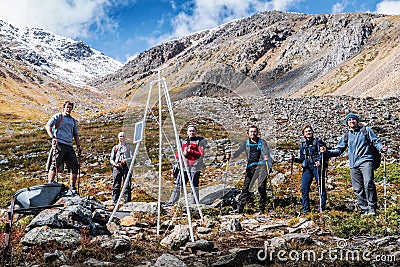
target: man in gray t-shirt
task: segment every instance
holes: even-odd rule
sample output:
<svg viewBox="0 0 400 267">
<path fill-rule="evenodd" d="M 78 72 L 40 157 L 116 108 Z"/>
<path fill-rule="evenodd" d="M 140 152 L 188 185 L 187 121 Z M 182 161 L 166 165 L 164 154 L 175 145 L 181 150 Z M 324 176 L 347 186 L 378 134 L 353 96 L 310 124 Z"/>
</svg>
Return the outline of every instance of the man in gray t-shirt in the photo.
<svg viewBox="0 0 400 267">
<path fill-rule="evenodd" d="M 79 166 L 75 152 L 73 148 L 72 139 L 74 139 L 77 146 L 79 155 L 82 153 L 82 149 L 78 131 L 78 127 L 77 122 L 71 115 L 74 105 L 71 101 L 66 101 L 63 106 L 63 113 L 57 113 L 51 117 L 45 126 L 46 131 L 52 140 L 53 147 L 56 147 L 56 165 L 53 160 L 49 169 L 48 178 L 48 182 L 50 183 L 54 182 L 58 166 L 59 168 L 65 161 L 70 169 L 70 186 L 71 190 L 76 191 L 76 183 Z"/>
</svg>

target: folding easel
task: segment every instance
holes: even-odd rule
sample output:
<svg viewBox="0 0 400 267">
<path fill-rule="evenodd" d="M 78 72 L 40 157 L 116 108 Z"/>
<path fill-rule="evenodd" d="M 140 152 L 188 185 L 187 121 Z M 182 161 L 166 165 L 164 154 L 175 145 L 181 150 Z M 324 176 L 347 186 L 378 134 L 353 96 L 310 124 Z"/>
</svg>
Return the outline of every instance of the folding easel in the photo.
<svg viewBox="0 0 400 267">
<path fill-rule="evenodd" d="M 162 178 L 162 144 L 163 140 L 162 127 L 162 100 L 164 95 L 168 110 L 171 119 L 175 137 L 176 149 L 179 155 L 178 159 L 179 163 L 181 181 L 183 186 L 186 208 L 188 218 L 189 230 L 192 242 L 194 242 L 193 228 L 192 225 L 190 209 L 185 182 L 183 181 L 184 177 L 184 170 L 188 170 L 187 163 L 183 160 L 184 156 L 183 156 L 181 144 L 175 121 L 173 110 L 165 78 L 161 78 L 160 70 L 157 70 L 158 78 L 150 83 L 150 88 L 148 94 L 145 111 L 144 112 L 143 120 L 135 124 L 134 138 L 133 143 L 136 144 L 133 156 L 130 165 L 128 173 L 118 200 L 108 221 L 111 222 L 118 208 L 119 204 L 128 184 L 128 177 L 132 176 L 132 171 L 139 149 L 140 145 L 143 141 L 144 130 L 146 126 L 146 119 L 150 106 L 151 95 L 154 85 L 158 83 L 158 94 L 159 114 L 159 118 L 158 122 L 159 126 L 159 144 L 158 187 L 158 200 L 157 233 L 159 236 L 160 228 L 161 200 Z M 195 192 L 190 172 L 188 171 L 187 172 L 192 193 L 194 197 L 201 219 L 203 219 L 203 215 L 199 203 L 199 201 Z"/>
</svg>

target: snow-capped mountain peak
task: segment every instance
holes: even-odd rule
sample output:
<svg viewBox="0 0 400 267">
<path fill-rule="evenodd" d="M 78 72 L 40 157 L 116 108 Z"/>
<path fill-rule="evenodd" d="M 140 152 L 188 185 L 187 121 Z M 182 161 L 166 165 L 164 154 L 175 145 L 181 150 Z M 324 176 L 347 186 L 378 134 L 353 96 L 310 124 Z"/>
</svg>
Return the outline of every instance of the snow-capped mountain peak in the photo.
<svg viewBox="0 0 400 267">
<path fill-rule="evenodd" d="M 85 43 L 81 41 L 76 41 L 72 39 L 56 35 L 43 29 L 27 27 L 22 28 L 18 28 L 6 22 L 0 20 L 0 41 L 2 52 L 8 56 L 24 62 L 37 70 L 46 72 L 47 74 L 70 84 L 78 86 L 88 85 L 91 80 L 113 73 L 118 69 L 123 66 L 123 64 L 90 47 Z"/>
</svg>

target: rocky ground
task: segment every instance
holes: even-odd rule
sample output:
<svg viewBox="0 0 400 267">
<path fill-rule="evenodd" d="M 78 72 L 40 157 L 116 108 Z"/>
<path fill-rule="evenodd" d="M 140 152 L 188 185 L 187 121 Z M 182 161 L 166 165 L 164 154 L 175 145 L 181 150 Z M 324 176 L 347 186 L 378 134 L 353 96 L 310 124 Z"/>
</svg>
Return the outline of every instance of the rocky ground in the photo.
<svg viewBox="0 0 400 267">
<path fill-rule="evenodd" d="M 66 207 L 43 211 L 40 217 L 20 217 L 15 226 L 27 230 L 27 235 L 17 230 L 13 237 L 13 252 L 14 266 L 52 265 L 57 266 L 199 266 L 289 265 L 294 266 L 319 265 L 339 266 L 398 265 L 400 259 L 399 216 L 397 157 L 399 146 L 399 102 L 396 98 L 381 100 L 352 98 L 348 97 L 318 97 L 295 99 L 231 98 L 225 97 L 217 98 L 195 97 L 174 103 L 175 118 L 180 127 L 195 122 L 199 127 L 199 132 L 209 140 L 209 149 L 205 160 L 208 167 L 202 178 L 202 189 L 212 188 L 218 193 L 227 173 L 228 188 L 240 187 L 243 169 L 243 157 L 233 162 L 225 174 L 223 156 L 226 149 L 235 149 L 239 141 L 245 138 L 245 132 L 250 123 L 260 126 L 263 138 L 269 141 L 277 161 L 272 177 L 272 183 L 275 195 L 275 211 L 271 206 L 266 214 L 257 215 L 253 213 L 257 202 L 257 193 L 243 215 L 229 215 L 229 205 L 219 211 L 217 202 L 203 206 L 201 215 L 195 206 L 191 208 L 193 235 L 188 226 L 187 210 L 181 205 L 162 208 L 160 231 L 157 236 L 157 206 L 154 191 L 157 184 L 152 145 L 145 145 L 148 159 L 140 158 L 138 172 L 134 174 L 134 202 L 125 204 L 120 210 L 127 210 L 130 216 L 120 219 L 116 218 L 109 224 L 110 174 L 106 170 L 108 153 L 117 134 L 103 131 L 99 135 L 84 139 L 87 150 L 82 161 L 82 177 L 81 196 L 65 195 L 60 201 Z M 331 160 L 328 178 L 328 210 L 321 215 L 314 209 L 312 213 L 298 216 L 299 205 L 293 205 L 293 196 L 299 200 L 300 167 L 295 165 L 292 174 L 288 160 L 289 153 L 297 152 L 301 126 L 305 123 L 312 123 L 317 134 L 333 147 L 344 130 L 343 119 L 350 110 L 360 115 L 362 123 L 372 127 L 392 148 L 392 154 L 387 157 L 393 172 L 392 184 L 388 185 L 388 212 L 383 211 L 383 187 L 381 182 L 377 182 L 381 208 L 378 217 L 361 217 L 357 211 L 348 176 L 345 172 L 346 160 L 342 158 Z M 16 159 L 5 153 L 1 157 L 1 170 L 3 174 L 11 171 L 20 176 L 24 166 L 11 166 Z M 105 125 L 110 121 L 123 121 L 123 117 L 113 114 L 96 119 Z M 172 184 L 166 169 L 164 185 L 167 197 Z M 318 199 L 315 187 L 310 197 L 315 207 Z M 37 170 L 37 177 L 45 182 L 45 173 Z M 94 143 L 100 139 L 104 141 L 101 149 L 95 147 Z M 201 191 L 200 200 L 214 191 Z M 156 117 L 154 113 L 148 120 L 148 125 L 152 125 Z M 88 122 L 93 133 L 96 120 Z M 42 151 L 30 157 L 40 158 Z M 128 125 L 125 114 L 124 128 Z"/>
</svg>

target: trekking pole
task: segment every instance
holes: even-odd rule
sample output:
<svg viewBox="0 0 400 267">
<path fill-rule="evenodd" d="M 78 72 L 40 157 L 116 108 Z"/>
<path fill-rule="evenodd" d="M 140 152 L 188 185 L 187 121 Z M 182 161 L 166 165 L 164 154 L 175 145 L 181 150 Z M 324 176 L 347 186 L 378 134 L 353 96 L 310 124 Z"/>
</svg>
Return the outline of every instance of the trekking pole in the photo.
<svg viewBox="0 0 400 267">
<path fill-rule="evenodd" d="M 55 168 L 55 173 L 56 183 L 58 183 L 58 174 L 57 157 L 57 143 L 56 139 L 52 139 L 53 156 L 53 160 Z"/>
<path fill-rule="evenodd" d="M 384 169 L 383 171 L 384 187 L 384 212 L 385 214 L 384 213 L 385 220 L 386 222 L 387 210 L 387 195 L 386 178 L 386 156 L 384 152 L 383 155 L 383 165 Z"/>
<path fill-rule="evenodd" d="M 289 187 L 291 200 L 294 210 L 294 215 L 297 216 L 298 214 L 297 209 L 296 202 L 294 198 L 293 191 L 293 183 L 292 185 L 293 173 L 294 159 L 295 158 L 291 159 L 290 176 L 289 183 Z"/>
<path fill-rule="evenodd" d="M 320 177 L 318 185 L 319 189 L 319 212 L 322 213 L 322 193 L 323 189 L 322 188 L 323 184 L 322 183 L 324 178 L 323 176 L 324 166 L 323 168 L 324 160 L 324 156 L 322 152 L 321 154 L 321 158 L 320 173 Z"/>
<path fill-rule="evenodd" d="M 77 192 L 79 196 L 80 193 L 80 185 L 81 169 L 81 155 L 79 155 L 78 158 L 78 168 L 77 183 Z"/>
<path fill-rule="evenodd" d="M 11 242 L 11 234 L 12 222 L 14 213 L 15 203 L 15 197 L 13 197 L 8 211 L 7 212 L 7 221 L 5 227 L 5 246 L 3 252 L 3 266 L 7 266 L 6 265 L 9 260 L 11 263 L 11 259 L 12 255 L 9 250 L 10 250 Z"/>
<path fill-rule="evenodd" d="M 269 178 L 270 183 L 270 187 L 272 200 L 272 207 L 275 212 L 275 210 L 274 197 L 272 184 L 272 180 L 270 176 L 270 170 L 269 165 L 267 160 L 266 162 L 267 178 L 266 176 L 267 180 Z"/>
<path fill-rule="evenodd" d="M 224 174 L 224 184 L 222 196 L 222 201 L 221 201 L 219 210 L 220 214 L 222 213 L 222 209 L 224 198 L 226 186 L 227 175 L 228 171 L 229 164 L 229 160 L 226 161 L 226 166 Z"/>
</svg>

